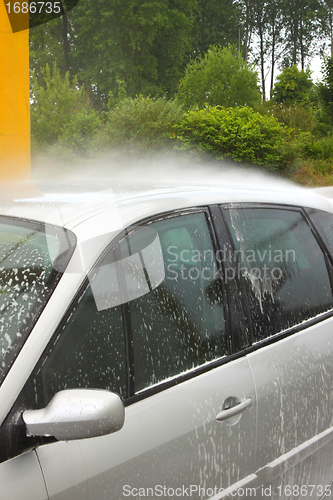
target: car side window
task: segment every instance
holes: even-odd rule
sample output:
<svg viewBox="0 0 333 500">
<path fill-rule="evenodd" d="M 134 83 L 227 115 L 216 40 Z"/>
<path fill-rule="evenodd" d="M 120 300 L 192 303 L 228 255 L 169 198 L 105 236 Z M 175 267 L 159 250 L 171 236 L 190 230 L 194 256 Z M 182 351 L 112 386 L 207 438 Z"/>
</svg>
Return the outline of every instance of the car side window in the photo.
<svg viewBox="0 0 333 500">
<path fill-rule="evenodd" d="M 164 277 L 158 287 L 130 302 L 129 306 L 134 352 L 135 392 L 225 355 L 227 351 L 223 298 L 217 271 L 214 248 L 204 213 L 196 213 L 162 220 L 151 224 L 150 228 L 157 233 L 161 249 L 164 269 Z"/>
<path fill-rule="evenodd" d="M 126 361 L 124 332 L 122 312 L 119 306 L 99 311 L 93 296 L 91 285 L 89 285 L 80 301 L 68 319 L 36 374 L 36 398 L 40 398 L 43 405 L 47 404 L 52 399 L 53 395 L 61 390 L 75 388 L 101 388 L 114 391 L 125 397 L 126 393 Z"/>
<path fill-rule="evenodd" d="M 234 208 L 223 211 L 231 233 L 235 248 L 235 256 L 238 260 L 238 271 L 245 279 L 254 334 L 254 341 L 258 341 L 292 327 L 332 309 L 333 305 L 332 291 L 325 258 L 309 226 L 299 211 L 270 208 Z"/>
</svg>

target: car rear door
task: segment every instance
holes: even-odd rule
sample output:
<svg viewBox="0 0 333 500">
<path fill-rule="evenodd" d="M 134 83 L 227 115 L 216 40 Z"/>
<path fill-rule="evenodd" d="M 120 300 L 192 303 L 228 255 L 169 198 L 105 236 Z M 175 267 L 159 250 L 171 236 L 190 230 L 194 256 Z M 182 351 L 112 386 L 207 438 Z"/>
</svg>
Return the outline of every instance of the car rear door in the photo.
<svg viewBox="0 0 333 500">
<path fill-rule="evenodd" d="M 252 347 L 247 349 L 247 355 L 255 381 L 258 401 L 257 470 L 258 484 L 263 488 L 264 496 L 272 498 L 306 498 L 331 497 L 333 474 L 333 420 L 332 413 L 333 391 L 333 349 L 332 334 L 333 328 L 332 268 L 330 258 L 309 222 L 307 214 L 300 209 L 288 207 L 241 205 L 237 207 L 222 209 L 234 242 L 240 272 L 246 291 L 248 312 L 252 323 Z"/>
</svg>

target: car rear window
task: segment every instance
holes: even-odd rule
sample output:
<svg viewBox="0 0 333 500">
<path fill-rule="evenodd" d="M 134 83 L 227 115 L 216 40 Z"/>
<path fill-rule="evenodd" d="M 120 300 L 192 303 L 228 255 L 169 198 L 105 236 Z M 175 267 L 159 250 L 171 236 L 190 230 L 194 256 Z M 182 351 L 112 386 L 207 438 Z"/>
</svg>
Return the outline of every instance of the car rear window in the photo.
<svg viewBox="0 0 333 500">
<path fill-rule="evenodd" d="M 75 247 L 75 236 L 63 228 L 25 220 L 1 217 L 0 222 L 0 349 L 1 353 L 0 374 L 0 383 L 2 382 L 18 352 L 23 344 L 51 294 L 60 276 L 64 270 Z"/>
</svg>

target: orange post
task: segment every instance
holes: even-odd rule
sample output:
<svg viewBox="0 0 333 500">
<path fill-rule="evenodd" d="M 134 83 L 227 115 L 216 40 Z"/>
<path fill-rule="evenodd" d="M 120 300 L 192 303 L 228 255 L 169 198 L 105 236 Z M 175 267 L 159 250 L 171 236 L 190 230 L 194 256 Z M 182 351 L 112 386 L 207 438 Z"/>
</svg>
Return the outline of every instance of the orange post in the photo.
<svg viewBox="0 0 333 500">
<path fill-rule="evenodd" d="M 30 108 L 29 85 L 29 30 L 27 29 L 13 33 L 12 27 L 10 23 L 4 1 L 0 0 L 0 181 L 15 179 L 30 179 Z M 29 16 L 24 16 L 27 23 Z"/>
</svg>

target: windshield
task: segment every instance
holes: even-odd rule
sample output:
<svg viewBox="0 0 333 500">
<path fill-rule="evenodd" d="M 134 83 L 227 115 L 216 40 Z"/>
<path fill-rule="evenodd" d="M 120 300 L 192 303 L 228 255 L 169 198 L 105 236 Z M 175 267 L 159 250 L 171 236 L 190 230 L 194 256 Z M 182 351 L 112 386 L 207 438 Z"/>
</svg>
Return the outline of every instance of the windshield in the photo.
<svg viewBox="0 0 333 500">
<path fill-rule="evenodd" d="M 73 252 L 75 245 L 75 236 L 65 229 L 41 223 L 10 218 L 0 217 L 0 348 L 1 352 L 0 375 L 0 384 L 1 384 L 18 352 L 22 346 L 55 287 Z"/>
</svg>

